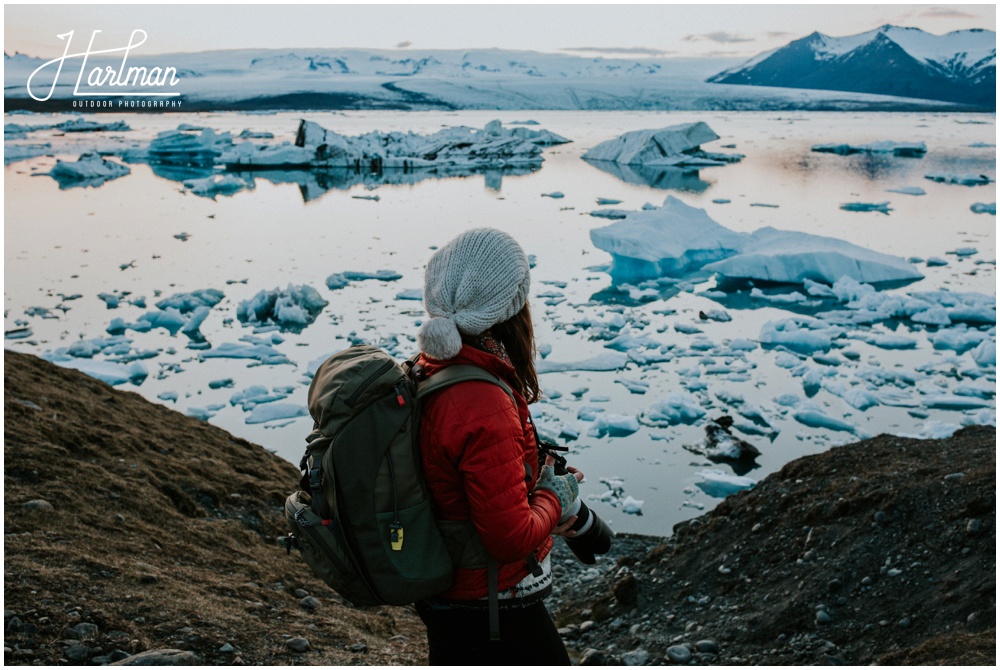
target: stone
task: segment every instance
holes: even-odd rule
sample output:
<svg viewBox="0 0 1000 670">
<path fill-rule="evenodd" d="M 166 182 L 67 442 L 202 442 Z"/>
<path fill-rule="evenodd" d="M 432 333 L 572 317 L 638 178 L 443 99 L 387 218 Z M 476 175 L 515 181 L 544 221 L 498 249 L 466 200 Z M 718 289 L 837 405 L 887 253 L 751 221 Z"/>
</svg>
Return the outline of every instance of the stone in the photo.
<svg viewBox="0 0 1000 670">
<path fill-rule="evenodd" d="M 831 615 L 825 610 L 820 610 L 816 612 L 815 620 L 817 624 L 827 624 L 832 623 L 833 619 Z"/>
<path fill-rule="evenodd" d="M 719 651 L 719 647 L 716 641 L 709 639 L 697 641 L 694 646 L 696 651 L 700 653 L 706 653 L 717 654 Z"/>
<path fill-rule="evenodd" d="M 235 653 L 235 648 L 230 643 L 226 643 L 220 647 L 218 651 L 221 653 Z"/>
<path fill-rule="evenodd" d="M 299 600 L 299 606 L 306 610 L 311 612 L 316 610 L 321 607 L 321 602 L 316 598 L 312 596 L 306 596 Z"/>
<path fill-rule="evenodd" d="M 102 666 L 107 665 L 111 662 L 109 656 L 102 655 L 91 658 L 90 663 L 93 665 L 98 665 Z"/>
<path fill-rule="evenodd" d="M 899 626 L 903 628 L 908 628 L 911 624 L 911 620 L 907 617 L 903 617 L 898 623 Z"/>
<path fill-rule="evenodd" d="M 971 536 L 978 536 L 984 531 L 984 523 L 978 518 L 970 519 L 966 525 L 965 532 Z"/>
<path fill-rule="evenodd" d="M 296 637 L 286 641 L 286 647 L 290 650 L 297 653 L 305 653 L 311 649 L 310 643 L 306 638 Z"/>
<path fill-rule="evenodd" d="M 67 627 L 62 630 L 62 636 L 68 638 L 83 641 L 92 641 L 97 639 L 99 631 L 98 627 L 94 624 L 90 623 L 79 623 L 71 627 Z"/>
<path fill-rule="evenodd" d="M 65 657 L 70 663 L 81 664 L 85 662 L 89 658 L 91 650 L 88 646 L 77 642 L 72 642 L 64 649 L 63 653 Z"/>
<path fill-rule="evenodd" d="M 47 512 L 55 511 L 52 504 L 45 500 L 39 499 L 34 499 L 26 502 L 22 504 L 22 508 L 28 510 Z"/>
<path fill-rule="evenodd" d="M 843 587 L 842 582 L 838 579 L 834 579 L 829 581 L 827 585 L 827 590 L 831 593 L 837 593 L 841 591 Z"/>
<path fill-rule="evenodd" d="M 183 665 L 202 665 L 202 660 L 196 653 L 177 649 L 157 649 L 142 652 L 111 663 L 114 666 L 160 666 Z"/>
<path fill-rule="evenodd" d="M 683 645 L 674 645 L 667 648 L 666 653 L 666 657 L 669 662 L 676 664 L 686 664 L 690 662 L 692 658 L 692 654 L 688 647 Z"/>
<path fill-rule="evenodd" d="M 874 520 L 878 525 L 884 525 L 888 522 L 889 518 L 887 514 L 883 511 L 877 511 L 874 515 Z"/>
<path fill-rule="evenodd" d="M 295 597 L 300 598 L 304 598 L 310 595 L 308 592 L 302 589 L 295 589 L 293 593 L 294 593 Z"/>
<path fill-rule="evenodd" d="M 349 650 L 353 653 L 368 653 L 368 647 L 366 643 L 361 642 L 350 645 Z"/>
<path fill-rule="evenodd" d="M 621 658 L 623 665 L 630 666 L 640 666 L 645 665 L 649 662 L 650 658 L 649 652 L 643 649 L 637 649 L 635 650 L 624 653 Z"/>
<path fill-rule="evenodd" d="M 638 595 L 638 582 L 634 576 L 630 573 L 625 575 L 616 582 L 612 588 L 612 591 L 616 601 L 625 606 L 631 606 L 636 604 Z"/>
<path fill-rule="evenodd" d="M 129 657 L 131 655 L 124 651 L 119 649 L 114 649 L 109 656 L 111 663 L 123 660 Z"/>
<path fill-rule="evenodd" d="M 588 620 L 581 623 L 579 627 L 579 633 L 585 633 L 595 628 L 596 624 L 593 620 Z"/>
<path fill-rule="evenodd" d="M 604 666 L 608 665 L 608 656 L 601 651 L 592 648 L 588 648 L 584 652 L 580 659 L 579 665 L 584 666 Z"/>
</svg>

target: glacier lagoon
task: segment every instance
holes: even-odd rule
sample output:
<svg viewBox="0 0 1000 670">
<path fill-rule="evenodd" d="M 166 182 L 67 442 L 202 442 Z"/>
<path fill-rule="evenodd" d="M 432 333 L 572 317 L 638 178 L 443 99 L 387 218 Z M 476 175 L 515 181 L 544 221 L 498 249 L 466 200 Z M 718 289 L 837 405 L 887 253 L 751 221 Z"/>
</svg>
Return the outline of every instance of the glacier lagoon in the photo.
<svg viewBox="0 0 1000 670">
<path fill-rule="evenodd" d="M 416 298 L 431 250 L 467 227 L 486 225 L 509 230 L 535 259 L 531 303 L 547 371 L 541 379 L 548 398 L 533 409 L 540 429 L 571 448 L 570 460 L 588 474 L 582 491 L 614 529 L 659 534 L 798 457 L 881 432 L 935 437 L 964 423 L 995 423 L 995 325 L 985 316 L 952 325 L 895 319 L 845 324 L 826 314 L 845 310 L 845 303 L 809 295 L 802 286 L 752 287 L 723 292 L 707 272 L 652 286 L 614 284 L 606 269 L 612 258 L 592 244 L 589 232 L 609 222 L 589 215 L 601 197 L 624 211 L 676 197 L 735 232 L 748 233 L 764 227 L 813 233 L 912 260 L 924 279 L 878 292 L 902 298 L 934 292 L 995 296 L 996 217 L 978 204 L 996 203 L 995 183 L 973 186 L 930 180 L 927 175 L 984 175 L 995 180 L 995 116 L 924 113 L 668 112 L 468 112 L 108 114 L 132 130 L 65 134 L 55 129 L 5 135 L 5 347 L 51 357 L 70 346 L 76 354 L 64 357 L 95 370 L 126 359 L 123 388 L 223 427 L 298 463 L 311 422 L 301 416 L 310 366 L 353 342 L 370 342 L 408 356 L 423 312 Z M 302 117 L 349 136 L 374 130 L 434 133 L 443 127 L 529 120 L 574 142 L 544 149 L 539 168 L 374 175 L 281 170 L 234 173 L 245 186 L 210 198 L 196 195 L 182 181 L 211 175 L 131 163 L 131 173 L 95 186 L 64 187 L 44 173 L 92 148 L 118 155 L 184 123 L 238 134 L 246 129 L 291 141 Z M 740 163 L 689 171 L 608 170 L 579 158 L 588 149 L 623 132 L 704 121 L 722 138 L 705 148 L 745 154 Z M 309 285 L 329 304 L 300 332 L 255 329 L 240 322 L 237 307 L 260 292 Z M 158 328 L 119 335 L 132 342 L 107 341 L 113 319 L 134 324 L 163 297 L 215 288 L 225 294 L 199 325 L 204 341 Z M 727 415 L 735 419 L 734 432 L 762 452 L 754 469 L 735 468 L 705 458 L 705 421 Z M 823 328 L 840 328 L 829 350 L 804 351 L 765 343 L 816 317 Z M 814 145 L 883 142 L 926 142 L 922 158 L 874 153 L 840 155 L 810 151 Z M 212 357 L 237 346 L 265 348 L 278 354 L 266 360 Z M 6 124 L 54 124 L 70 116 L 6 115 Z M 848 211 L 843 204 L 888 202 L 890 211 Z M 340 288 L 327 287 L 328 276 L 361 272 Z M 358 278 L 386 269 L 399 279 Z M 47 156 L 18 146 L 47 144 Z M 19 150 L 36 157 L 12 161 Z"/>
</svg>

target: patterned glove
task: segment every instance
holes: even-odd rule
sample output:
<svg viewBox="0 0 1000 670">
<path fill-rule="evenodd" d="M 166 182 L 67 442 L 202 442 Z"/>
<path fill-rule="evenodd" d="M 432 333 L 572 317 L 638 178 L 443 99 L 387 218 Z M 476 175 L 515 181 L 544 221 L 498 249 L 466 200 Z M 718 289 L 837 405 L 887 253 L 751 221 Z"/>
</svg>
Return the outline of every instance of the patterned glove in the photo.
<svg viewBox="0 0 1000 670">
<path fill-rule="evenodd" d="M 551 491 L 558 497 L 562 510 L 568 510 L 572 504 L 578 497 L 578 483 L 574 474 L 568 473 L 557 477 L 554 473 L 554 467 L 546 465 L 541 468 L 538 480 L 536 484 L 536 489 L 543 489 Z"/>
</svg>

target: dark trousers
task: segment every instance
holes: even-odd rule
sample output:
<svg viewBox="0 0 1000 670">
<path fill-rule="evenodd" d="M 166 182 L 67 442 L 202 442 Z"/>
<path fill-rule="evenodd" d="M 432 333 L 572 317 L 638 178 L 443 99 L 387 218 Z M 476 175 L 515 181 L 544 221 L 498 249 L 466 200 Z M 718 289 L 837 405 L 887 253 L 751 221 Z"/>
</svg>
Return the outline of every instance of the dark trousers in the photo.
<svg viewBox="0 0 1000 670">
<path fill-rule="evenodd" d="M 521 665 L 542 666 L 571 665 L 567 651 L 542 601 L 524 607 L 500 609 L 500 641 L 489 641 L 488 609 L 448 607 L 444 608 L 422 602 L 416 604 L 417 612 L 427 627 L 430 665 Z"/>
</svg>

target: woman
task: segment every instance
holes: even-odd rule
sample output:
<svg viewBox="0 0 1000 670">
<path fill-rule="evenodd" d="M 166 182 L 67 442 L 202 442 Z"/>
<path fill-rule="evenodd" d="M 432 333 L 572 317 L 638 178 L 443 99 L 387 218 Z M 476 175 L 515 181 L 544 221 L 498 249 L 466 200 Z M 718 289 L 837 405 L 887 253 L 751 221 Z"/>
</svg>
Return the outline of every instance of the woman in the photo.
<svg viewBox="0 0 1000 670">
<path fill-rule="evenodd" d="M 471 365 L 486 370 L 504 382 L 513 393 L 487 381 L 465 381 L 437 392 L 425 401 L 420 432 L 423 465 L 437 516 L 447 522 L 471 521 L 475 532 L 466 555 L 478 553 L 495 562 L 499 612 L 499 640 L 491 639 L 488 566 L 462 560 L 454 582 L 447 591 L 417 604 L 417 610 L 427 627 L 431 664 L 498 665 L 569 665 L 567 653 L 542 600 L 551 590 L 550 552 L 553 533 L 569 536 L 574 517 L 559 525 L 562 510 L 574 502 L 583 473 L 571 468 L 570 474 L 555 476 L 550 462 L 540 469 L 536 440 L 527 405 L 539 399 L 532 325 L 527 299 L 530 281 L 528 260 L 518 243 L 503 231 L 482 228 L 462 233 L 433 255 L 425 272 L 424 303 L 431 318 L 419 329 L 420 365 L 428 378 L 451 365 Z"/>
</svg>

